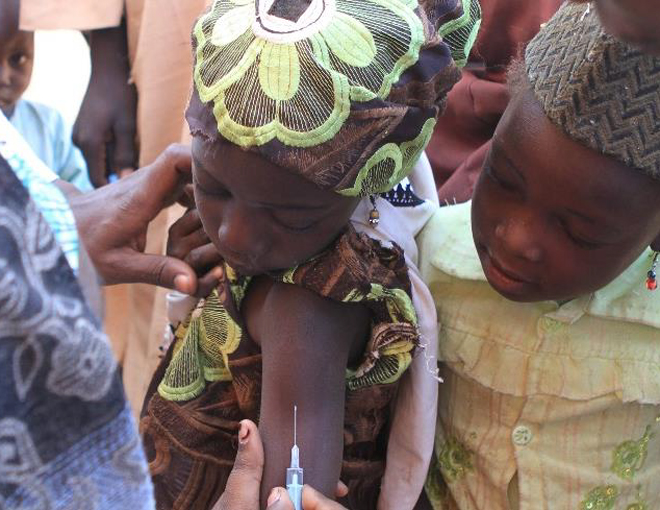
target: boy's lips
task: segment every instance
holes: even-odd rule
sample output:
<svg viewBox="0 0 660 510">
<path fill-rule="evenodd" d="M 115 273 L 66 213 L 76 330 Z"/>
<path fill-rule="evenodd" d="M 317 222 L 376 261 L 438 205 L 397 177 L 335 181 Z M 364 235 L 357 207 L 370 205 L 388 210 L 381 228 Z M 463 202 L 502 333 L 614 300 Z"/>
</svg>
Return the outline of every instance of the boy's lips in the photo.
<svg viewBox="0 0 660 510">
<path fill-rule="evenodd" d="M 483 247 L 480 249 L 483 269 L 489 283 L 499 292 L 503 294 L 516 295 L 523 294 L 532 287 L 536 286 L 536 282 L 532 279 L 522 274 L 507 267 L 494 257 L 489 249 Z"/>
</svg>

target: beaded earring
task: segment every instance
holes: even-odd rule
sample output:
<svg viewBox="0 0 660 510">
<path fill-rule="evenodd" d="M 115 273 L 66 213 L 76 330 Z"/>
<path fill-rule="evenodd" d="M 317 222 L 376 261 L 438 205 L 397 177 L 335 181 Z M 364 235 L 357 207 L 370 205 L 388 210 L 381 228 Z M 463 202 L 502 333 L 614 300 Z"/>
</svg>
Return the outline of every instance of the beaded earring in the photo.
<svg viewBox="0 0 660 510">
<path fill-rule="evenodd" d="M 370 197 L 369 197 L 373 207 L 369 214 L 368 220 L 370 225 L 374 226 L 375 227 L 379 224 L 380 218 L 379 211 L 377 210 L 376 203 L 376 198 L 374 195 L 370 195 Z"/>
<path fill-rule="evenodd" d="M 648 272 L 647 275 L 646 285 L 648 290 L 651 291 L 656 290 L 658 286 L 657 279 L 657 275 L 656 270 L 660 253 L 660 252 L 655 252 L 651 268 Z"/>
</svg>

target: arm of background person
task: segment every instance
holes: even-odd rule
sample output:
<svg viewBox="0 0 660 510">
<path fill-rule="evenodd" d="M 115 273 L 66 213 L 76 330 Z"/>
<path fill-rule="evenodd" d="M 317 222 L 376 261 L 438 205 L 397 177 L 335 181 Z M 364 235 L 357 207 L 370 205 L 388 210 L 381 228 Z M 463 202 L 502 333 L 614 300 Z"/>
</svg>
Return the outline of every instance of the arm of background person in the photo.
<svg viewBox="0 0 660 510">
<path fill-rule="evenodd" d="M 91 192 L 70 197 L 70 205 L 75 217 L 80 236 L 104 284 L 130 283 L 147 283 L 175 289 L 187 294 L 195 294 L 198 282 L 195 271 L 186 263 L 173 257 L 144 253 L 148 225 L 162 209 L 171 205 L 184 196 L 184 188 L 191 180 L 191 158 L 189 148 L 179 145 L 172 145 L 152 164 L 137 171 L 125 179 Z"/>
<path fill-rule="evenodd" d="M 20 0 L 3 0 L 0 9 L 0 45 L 5 44 L 8 39 L 13 36 L 18 29 L 20 6 Z"/>
<path fill-rule="evenodd" d="M 121 176 L 135 169 L 137 158 L 136 135 L 136 118 L 137 96 L 135 87 L 129 82 L 130 74 L 126 23 L 124 19 L 119 27 L 99 29 L 91 31 L 88 36 L 92 68 L 89 86 L 81 106 L 73 131 L 74 142 L 82 151 L 87 162 L 90 179 L 93 185 L 97 187 L 107 184 L 109 175 L 114 173 Z"/>
</svg>

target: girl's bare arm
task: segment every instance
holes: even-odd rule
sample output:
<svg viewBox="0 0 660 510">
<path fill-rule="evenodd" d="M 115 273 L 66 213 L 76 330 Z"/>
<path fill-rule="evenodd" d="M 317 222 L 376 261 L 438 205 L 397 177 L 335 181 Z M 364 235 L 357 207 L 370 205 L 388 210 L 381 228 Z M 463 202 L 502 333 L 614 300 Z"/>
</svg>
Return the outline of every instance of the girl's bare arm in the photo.
<svg viewBox="0 0 660 510">
<path fill-rule="evenodd" d="M 315 487 L 326 496 L 333 497 L 339 479 L 342 456 L 346 367 L 350 359 L 359 355 L 367 338 L 369 327 L 369 315 L 365 307 L 334 302 L 299 287 L 262 280 L 254 283 L 243 309 L 251 336 L 261 345 L 263 357 L 263 372 L 260 421 L 259 426 L 264 441 L 265 463 L 261 494 L 261 499 L 264 504 L 271 489 L 284 484 L 293 438 L 293 405 L 298 406 L 298 441 L 301 465 L 304 469 L 305 482 Z"/>
</svg>

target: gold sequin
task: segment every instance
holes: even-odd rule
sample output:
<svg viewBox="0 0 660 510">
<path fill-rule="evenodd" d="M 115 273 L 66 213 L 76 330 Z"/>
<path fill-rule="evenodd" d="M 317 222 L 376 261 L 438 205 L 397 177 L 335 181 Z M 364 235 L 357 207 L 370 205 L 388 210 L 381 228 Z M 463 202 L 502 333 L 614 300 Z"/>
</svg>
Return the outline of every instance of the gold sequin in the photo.
<svg viewBox="0 0 660 510">
<path fill-rule="evenodd" d="M 540 336 L 547 335 L 552 335 L 556 333 L 562 329 L 564 325 L 563 323 L 557 320 L 550 317 L 544 317 L 539 320 L 538 326 L 538 332 Z"/>
<path fill-rule="evenodd" d="M 614 450 L 611 470 L 621 478 L 628 481 L 632 480 L 636 474 L 643 466 L 647 456 L 648 444 L 653 435 L 651 432 L 651 427 L 647 426 L 644 435 L 638 440 L 629 440 L 622 443 Z"/>
<path fill-rule="evenodd" d="M 472 459 L 473 453 L 455 438 L 450 437 L 443 445 L 438 457 L 438 462 L 443 473 L 446 479 L 451 482 L 463 477 L 465 474 L 473 469 Z"/>
<path fill-rule="evenodd" d="M 618 489 L 612 485 L 598 487 L 590 491 L 580 505 L 580 510 L 609 510 L 613 509 L 619 494 Z"/>
</svg>

